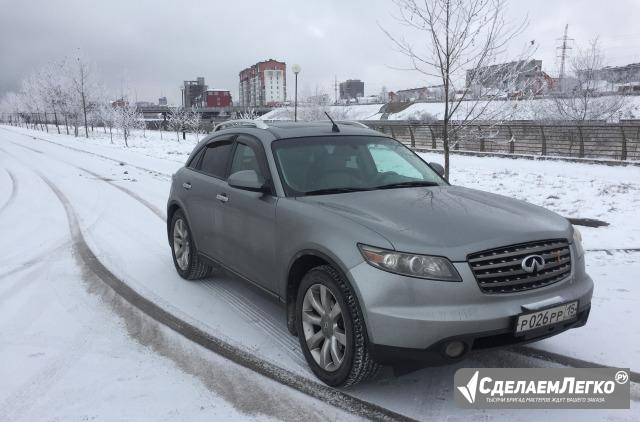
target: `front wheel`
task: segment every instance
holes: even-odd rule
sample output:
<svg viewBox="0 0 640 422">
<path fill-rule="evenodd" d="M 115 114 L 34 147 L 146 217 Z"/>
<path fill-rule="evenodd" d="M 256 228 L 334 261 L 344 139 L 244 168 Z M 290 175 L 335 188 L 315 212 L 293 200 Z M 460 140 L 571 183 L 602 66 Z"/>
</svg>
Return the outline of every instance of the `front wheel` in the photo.
<svg viewBox="0 0 640 422">
<path fill-rule="evenodd" d="M 299 287 L 296 302 L 296 323 L 299 340 L 306 359 L 314 374 L 325 383 L 332 386 L 347 386 L 356 384 L 374 375 L 379 367 L 369 356 L 366 338 L 366 328 L 355 297 L 342 275 L 331 266 L 325 265 L 311 269 L 303 278 Z"/>
<path fill-rule="evenodd" d="M 185 216 L 182 210 L 178 210 L 173 214 L 171 225 L 171 246 L 173 259 L 175 267 L 180 276 L 189 280 L 196 280 L 207 276 L 211 272 L 211 267 L 205 264 L 200 258 L 193 242 L 191 232 Z"/>
</svg>

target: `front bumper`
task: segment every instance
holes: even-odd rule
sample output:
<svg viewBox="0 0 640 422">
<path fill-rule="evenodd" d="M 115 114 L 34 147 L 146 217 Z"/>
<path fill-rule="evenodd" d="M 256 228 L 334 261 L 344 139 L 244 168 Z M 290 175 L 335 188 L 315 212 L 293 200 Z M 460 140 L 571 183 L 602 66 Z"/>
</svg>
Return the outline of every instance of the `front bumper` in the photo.
<svg viewBox="0 0 640 422">
<path fill-rule="evenodd" d="M 449 340 L 458 339 L 466 345 L 466 351 L 473 349 L 523 343 L 547 337 L 584 324 L 588 317 L 593 289 L 593 282 L 584 270 L 584 257 L 578 258 L 572 256 L 574 264 L 571 275 L 565 279 L 549 286 L 523 292 L 499 294 L 486 294 L 481 292 L 468 264 L 464 262 L 454 264 L 462 278 L 463 282 L 443 282 L 407 277 L 382 271 L 364 262 L 349 270 L 348 276 L 358 296 L 367 327 L 371 351 L 378 360 L 387 361 L 387 356 L 416 360 L 438 361 L 443 359 L 442 349 Z M 516 317 L 522 313 L 573 300 L 579 300 L 578 318 L 555 327 L 551 331 L 534 333 L 526 337 L 516 337 L 512 335 Z"/>
<path fill-rule="evenodd" d="M 525 336 L 515 336 L 512 329 L 462 335 L 443 339 L 425 349 L 417 349 L 373 344 L 369 343 L 369 351 L 373 359 L 380 363 L 387 364 L 395 364 L 401 362 L 418 362 L 436 365 L 452 363 L 462 360 L 470 350 L 475 350 L 524 344 L 553 336 L 572 328 L 577 328 L 585 325 L 589 316 L 590 306 L 588 306 L 577 314 L 577 318 L 551 327 L 543 332 L 539 331 Z M 460 356 L 453 358 L 448 356 L 445 352 L 447 345 L 454 341 L 458 341 L 463 343 L 465 347 L 464 351 Z"/>
</svg>

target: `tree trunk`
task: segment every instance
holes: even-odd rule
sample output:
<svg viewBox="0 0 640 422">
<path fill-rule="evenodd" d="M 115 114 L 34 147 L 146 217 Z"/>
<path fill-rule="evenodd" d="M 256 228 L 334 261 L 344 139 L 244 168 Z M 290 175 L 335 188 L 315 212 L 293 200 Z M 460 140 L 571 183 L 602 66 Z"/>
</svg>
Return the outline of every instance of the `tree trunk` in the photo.
<svg viewBox="0 0 640 422">
<path fill-rule="evenodd" d="M 58 134 L 60 134 L 60 130 L 59 123 L 57 117 L 57 113 L 54 108 L 53 115 L 54 113 L 54 120 Z"/>
<path fill-rule="evenodd" d="M 432 150 L 436 150 L 437 148 L 437 142 L 434 131 L 432 127 L 432 125 L 428 125 L 431 137 L 431 146 Z"/>
<path fill-rule="evenodd" d="M 444 159 L 445 179 L 449 179 L 450 170 L 449 167 L 450 160 L 449 153 L 450 149 L 449 148 L 449 105 L 448 86 L 445 86 L 444 90 L 445 96 L 445 107 L 443 125 L 443 145 Z"/>
<path fill-rule="evenodd" d="M 579 157 L 582 158 L 584 157 L 585 152 L 584 145 L 584 141 L 582 127 L 582 122 L 580 122 L 578 126 L 578 130 L 580 139 L 579 140 Z"/>
<path fill-rule="evenodd" d="M 110 140 L 111 144 L 113 144 L 113 140 L 112 129 L 113 128 L 109 127 Z"/>
<path fill-rule="evenodd" d="M 84 117 L 85 135 L 88 140 L 88 132 L 87 119 L 86 102 L 85 95 L 83 91 L 82 96 L 83 111 Z"/>
<path fill-rule="evenodd" d="M 182 134 L 183 140 L 186 140 L 186 131 L 183 130 Z"/>
</svg>

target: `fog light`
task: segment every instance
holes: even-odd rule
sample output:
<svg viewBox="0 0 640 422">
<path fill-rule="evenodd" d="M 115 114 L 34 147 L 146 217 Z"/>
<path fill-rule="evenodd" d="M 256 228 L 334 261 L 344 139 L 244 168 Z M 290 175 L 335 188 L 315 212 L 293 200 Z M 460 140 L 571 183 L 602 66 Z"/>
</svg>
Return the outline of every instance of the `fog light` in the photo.
<svg viewBox="0 0 640 422">
<path fill-rule="evenodd" d="M 464 353 L 466 348 L 465 344 L 461 341 L 456 340 L 448 343 L 445 348 L 445 353 L 447 357 L 451 358 L 455 358 L 459 357 Z"/>
</svg>

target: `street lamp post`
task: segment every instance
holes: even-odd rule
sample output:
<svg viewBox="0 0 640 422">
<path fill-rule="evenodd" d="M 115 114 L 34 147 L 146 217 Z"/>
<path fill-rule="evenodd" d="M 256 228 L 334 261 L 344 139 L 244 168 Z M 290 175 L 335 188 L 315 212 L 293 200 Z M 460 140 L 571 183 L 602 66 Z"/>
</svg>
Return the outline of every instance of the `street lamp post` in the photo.
<svg viewBox="0 0 640 422">
<path fill-rule="evenodd" d="M 292 71 L 294 72 L 295 78 L 295 89 L 294 110 L 294 121 L 297 122 L 297 88 L 298 74 L 301 70 L 301 68 L 298 64 L 294 64 L 292 67 Z"/>
</svg>

